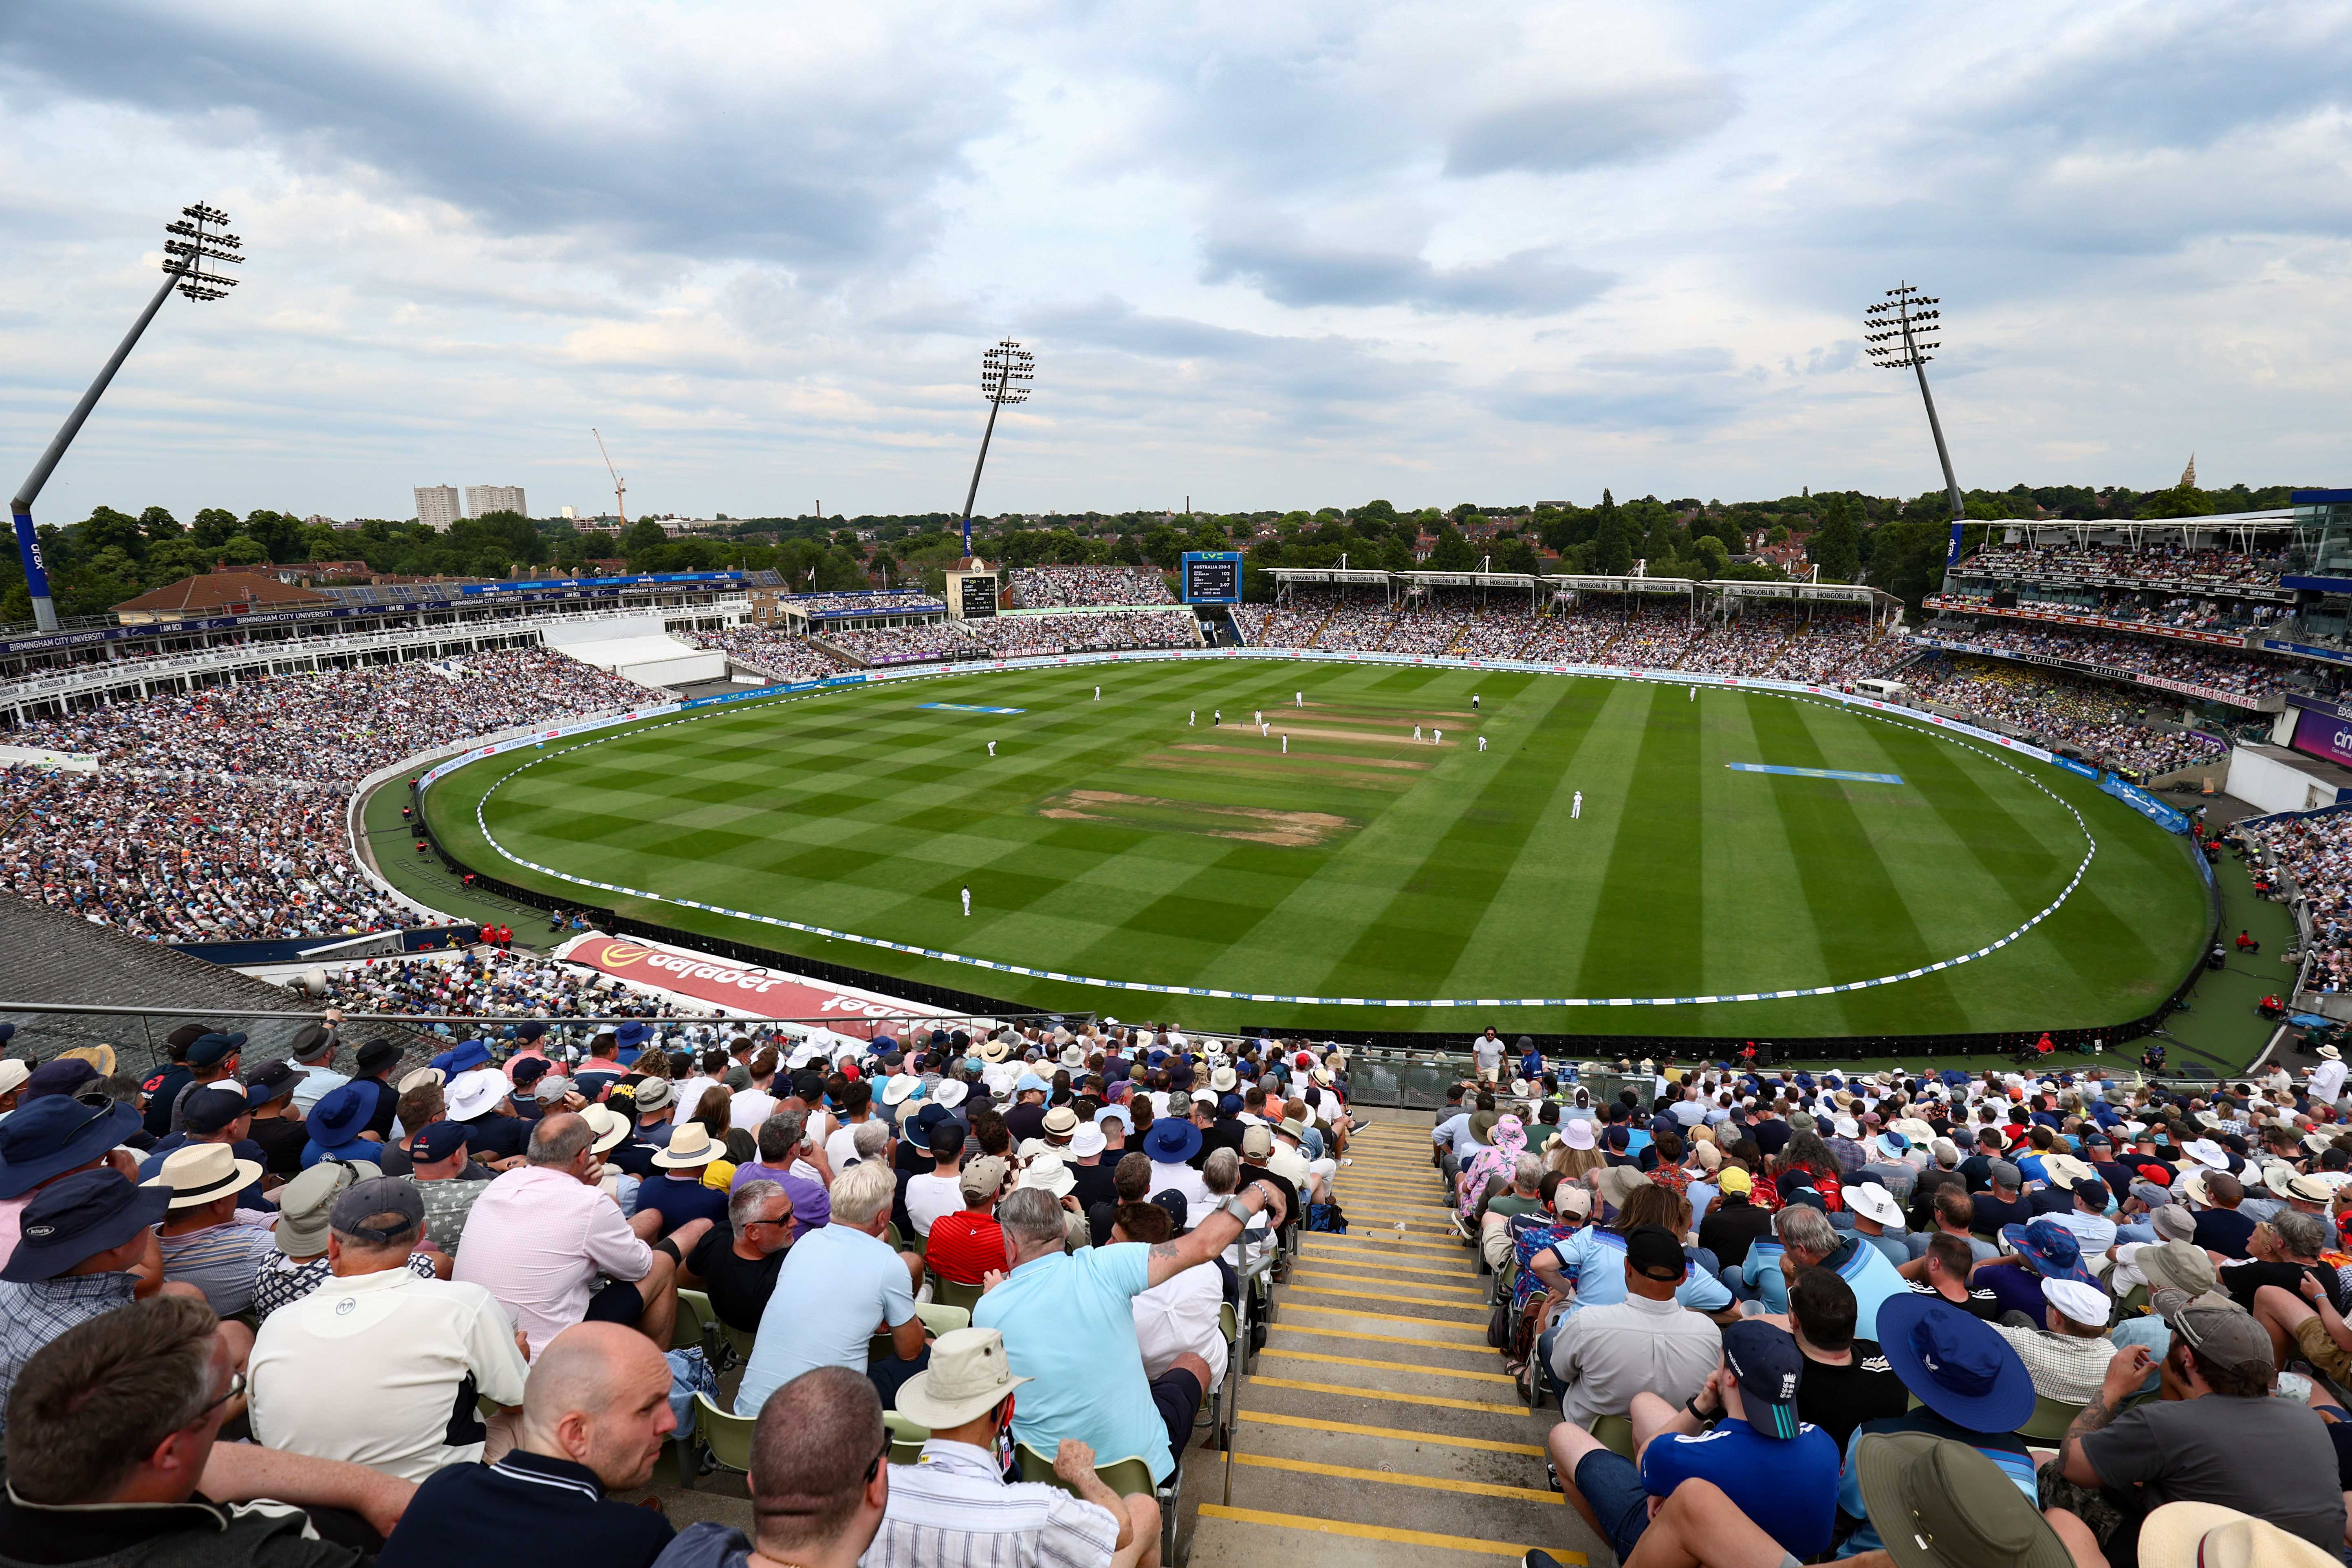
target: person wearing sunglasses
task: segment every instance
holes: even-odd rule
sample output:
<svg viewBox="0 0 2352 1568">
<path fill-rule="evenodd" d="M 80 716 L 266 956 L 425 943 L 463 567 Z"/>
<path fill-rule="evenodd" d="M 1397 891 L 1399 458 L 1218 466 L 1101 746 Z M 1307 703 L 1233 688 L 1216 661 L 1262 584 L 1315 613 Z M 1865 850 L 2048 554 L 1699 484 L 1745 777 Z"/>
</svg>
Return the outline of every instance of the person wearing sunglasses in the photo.
<svg viewBox="0 0 2352 1568">
<path fill-rule="evenodd" d="M 238 1408 L 246 1385 L 214 1311 L 194 1298 L 167 1292 L 83 1321 L 47 1343 L 26 1362 L 10 1394 L 8 1486 L 0 1491 L 0 1542 L 10 1559 L 52 1563 L 139 1561 L 230 1564 L 267 1563 L 277 1568 L 356 1568 L 401 1518 L 417 1489 L 363 1467 L 218 1440 L 221 1426 Z"/>
</svg>

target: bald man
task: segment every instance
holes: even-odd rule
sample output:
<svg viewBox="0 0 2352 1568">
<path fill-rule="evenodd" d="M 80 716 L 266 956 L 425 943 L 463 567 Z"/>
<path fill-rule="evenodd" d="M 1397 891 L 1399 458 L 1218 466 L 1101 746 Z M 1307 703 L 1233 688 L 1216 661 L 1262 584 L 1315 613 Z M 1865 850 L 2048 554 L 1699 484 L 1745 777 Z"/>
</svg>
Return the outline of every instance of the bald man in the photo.
<svg viewBox="0 0 2352 1568">
<path fill-rule="evenodd" d="M 565 1568 L 647 1568 L 672 1539 L 673 1529 L 660 1513 L 613 1500 L 605 1494 L 645 1487 L 676 1424 L 668 1401 L 671 1382 L 668 1363 L 643 1334 L 616 1323 L 588 1321 L 562 1331 L 540 1352 L 530 1372 L 514 1447 L 494 1464 L 450 1466 L 425 1480 L 377 1561 L 382 1568 L 505 1568 L 525 1562 L 562 1563 Z"/>
<path fill-rule="evenodd" d="M 741 1563 L 753 1552 L 768 1564 L 789 1564 L 795 1568 L 856 1568 L 876 1539 L 890 1499 L 890 1479 L 880 1401 L 870 1381 L 848 1367 L 828 1366 L 809 1371 L 775 1390 L 762 1406 L 753 1433 L 750 1481 L 756 1541 L 731 1525 L 708 1521 L 692 1524 L 680 1534 L 673 1562 L 705 1563 Z"/>
</svg>

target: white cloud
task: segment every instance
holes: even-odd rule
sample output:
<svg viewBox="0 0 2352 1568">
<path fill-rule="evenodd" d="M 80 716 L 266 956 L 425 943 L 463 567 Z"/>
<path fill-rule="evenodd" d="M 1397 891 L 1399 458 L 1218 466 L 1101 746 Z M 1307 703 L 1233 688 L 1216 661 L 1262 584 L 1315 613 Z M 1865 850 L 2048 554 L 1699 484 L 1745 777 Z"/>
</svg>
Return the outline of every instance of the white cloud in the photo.
<svg viewBox="0 0 2352 1568">
<path fill-rule="evenodd" d="M 1940 293 L 1951 331 L 1934 373 L 1964 483 L 2161 481 L 2195 445 L 2203 473 L 2258 481 L 2338 479 L 2337 367 L 2351 349 L 2352 201 L 2337 189 L 2352 141 L 2352 16 L 2308 5 L 2083 0 L 2057 8 L 1677 5 L 1234 4 L 1004 0 L 976 5 L 358 5 L 91 0 L 18 11 L 0 40 L 0 199 L 12 237 L 0 433 L 26 467 L 152 287 L 163 219 L 199 195 L 232 210 L 254 256 L 244 288 L 217 305 L 170 304 L 42 500 L 44 519 L 66 521 L 97 502 L 394 513 L 416 482 L 523 482 L 538 509 L 595 504 L 605 484 L 587 426 L 625 454 L 632 500 L 661 511 L 928 510 L 957 503 L 981 416 L 972 360 L 1008 331 L 1040 353 L 1039 395 L 1000 432 L 982 507 L 1258 506 L 1637 493 L 1741 495 L 1835 483 L 1915 493 L 1936 481 L 1914 395 L 1856 358 L 1859 309 L 1900 276 Z"/>
</svg>

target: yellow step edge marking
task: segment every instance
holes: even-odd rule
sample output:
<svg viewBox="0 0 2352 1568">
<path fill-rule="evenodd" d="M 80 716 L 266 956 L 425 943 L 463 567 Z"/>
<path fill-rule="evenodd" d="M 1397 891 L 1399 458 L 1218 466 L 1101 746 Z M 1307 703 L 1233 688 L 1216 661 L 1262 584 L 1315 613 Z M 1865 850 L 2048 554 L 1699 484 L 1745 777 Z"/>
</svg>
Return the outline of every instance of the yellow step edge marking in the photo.
<svg viewBox="0 0 2352 1568">
<path fill-rule="evenodd" d="M 1433 1285 L 1370 1275 L 1361 1275 L 1319 1268 L 1312 1271 L 1302 1268 L 1295 1271 L 1294 1278 L 1321 1281 L 1342 1281 L 1416 1289 L 1456 1296 L 1483 1297 L 1487 1293 L 1479 1288 Z"/>
<path fill-rule="evenodd" d="M 1517 1381 L 1507 1373 L 1454 1370 L 1413 1363 L 1319 1352 L 1277 1349 L 1270 1346 L 1260 1352 L 1260 1356 L 1371 1369 L 1389 1370 L 1460 1380 L 1491 1382 L 1512 1385 Z"/>
<path fill-rule="evenodd" d="M 1347 1202 L 1344 1206 L 1355 1211 L 1379 1214 L 1393 1217 L 1424 1217 L 1433 1222 L 1440 1221 L 1443 1215 L 1460 1211 L 1439 1200 L 1423 1204 L 1396 1199 L 1381 1198 L 1369 1201 L 1359 1199 Z M 1343 1191 L 1339 1195 L 1343 1200 L 1349 1199 L 1350 1195 Z"/>
<path fill-rule="evenodd" d="M 1402 1262 L 1389 1262 L 1355 1256 L 1341 1258 L 1329 1255 L 1323 1255 L 1305 1260 L 1321 1264 L 1332 1264 L 1350 1268 L 1372 1268 L 1392 1273 L 1405 1273 L 1431 1276 L 1459 1280 L 1471 1280 L 1476 1278 L 1465 1270 L 1426 1268 Z"/>
<path fill-rule="evenodd" d="M 1408 1472 L 1396 1472 L 1236 1452 L 1233 1462 L 1241 1465 L 1311 1475 L 1566 1506 L 1565 1496 L 1545 1489 L 1425 1476 Z"/>
<path fill-rule="evenodd" d="M 1459 1257 L 1468 1250 L 1454 1237 L 1446 1245 L 1396 1240 L 1391 1227 L 1376 1230 L 1366 1229 L 1344 1234 L 1309 1233 L 1301 1237 L 1307 1256 L 1352 1256 L 1357 1248 L 1369 1247 L 1372 1251 L 1401 1251 Z"/>
<path fill-rule="evenodd" d="M 1444 1321 L 1359 1309 L 1337 1309 L 1286 1300 L 1283 1307 L 1284 1314 L 1301 1313 L 1369 1320 L 1385 1322 L 1421 1324 L 1447 1332 L 1456 1332 L 1474 1336 L 1475 1346 L 1465 1344 L 1458 1348 L 1486 1348 L 1484 1330 L 1474 1326 L 1451 1324 Z M 1445 1348 L 1456 1348 L 1444 1340 L 1412 1341 Z"/>
<path fill-rule="evenodd" d="M 1431 1407 L 1500 1414 L 1526 1417 L 1530 1414 L 1523 1403 L 1506 1404 L 1393 1392 L 1254 1374 L 1247 1379 L 1250 1385 L 1270 1387 Z"/>
<path fill-rule="evenodd" d="M 1454 1342 L 1423 1338 L 1282 1322 L 1270 1324 L 1270 1331 L 1339 1338 L 1374 1342 L 1410 1345 L 1423 1349 L 1462 1353 L 1494 1353 L 1484 1342 Z"/>
<path fill-rule="evenodd" d="M 1386 1542 L 1514 1559 L 1523 1559 L 1528 1547 L 1472 1538 L 1449 1536 L 1389 1527 L 1238 1509 L 1204 1502 L 1198 1510 L 1201 1518 L 1364 1540 Z M 1584 1568 L 1588 1562 L 1584 1553 L 1545 1548 L 1568 1568 Z"/>
<path fill-rule="evenodd" d="M 1323 1288 L 1294 1284 L 1284 1287 L 1285 1291 L 1351 1300 L 1373 1300 L 1412 1305 L 1441 1310 L 1454 1310 L 1484 1315 L 1485 1307 L 1472 1304 L 1429 1300 L 1423 1298 L 1381 1294 L 1375 1292 Z"/>
<path fill-rule="evenodd" d="M 1548 1450 L 1541 1445 L 1515 1443 L 1401 1428 L 1347 1423 L 1247 1409 L 1236 1412 L 1235 1421 L 1379 1438 L 1544 1458 Z"/>
</svg>

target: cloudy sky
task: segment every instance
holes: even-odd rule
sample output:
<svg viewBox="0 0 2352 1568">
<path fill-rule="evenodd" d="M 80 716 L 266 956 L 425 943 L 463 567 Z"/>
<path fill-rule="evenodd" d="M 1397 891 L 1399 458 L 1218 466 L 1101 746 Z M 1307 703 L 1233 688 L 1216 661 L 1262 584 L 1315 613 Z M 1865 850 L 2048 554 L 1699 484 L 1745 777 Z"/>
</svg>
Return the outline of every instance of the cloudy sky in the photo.
<svg viewBox="0 0 2352 1568">
<path fill-rule="evenodd" d="M 1641 494 L 1734 498 L 1830 485 L 1913 494 L 1938 482 L 1909 379 L 1861 361 L 1859 310 L 1900 278 L 1940 294 L 1950 337 L 1933 370 L 1962 483 L 2169 483 L 2192 448 L 2205 481 L 2347 483 L 2345 366 L 2352 362 L 2352 6 L 2312 0 L 2061 4 L 1387 4 L 1380 0 L 806 5 L 82 0 L 0 10 L 0 188 L 10 238 L 0 257 L 0 468 L 21 473 L 154 286 L 163 221 L 196 197 L 230 210 L 253 258 L 231 299 L 169 304 L 42 500 L 45 521 L 152 503 L 407 517 L 415 483 L 522 483 L 536 512 L 610 502 L 592 424 L 627 476 L 631 508 L 693 515 L 955 510 L 982 424 L 978 353 L 1010 333 L 1038 354 L 1037 395 L 1001 422 L 981 510 L 1450 504 Z"/>
</svg>

